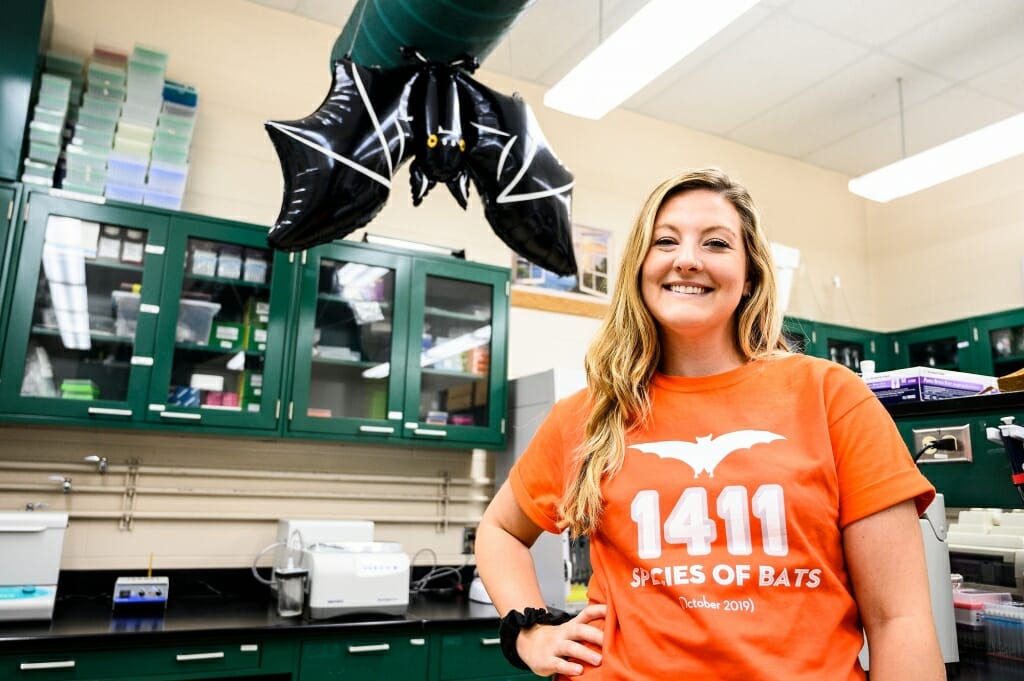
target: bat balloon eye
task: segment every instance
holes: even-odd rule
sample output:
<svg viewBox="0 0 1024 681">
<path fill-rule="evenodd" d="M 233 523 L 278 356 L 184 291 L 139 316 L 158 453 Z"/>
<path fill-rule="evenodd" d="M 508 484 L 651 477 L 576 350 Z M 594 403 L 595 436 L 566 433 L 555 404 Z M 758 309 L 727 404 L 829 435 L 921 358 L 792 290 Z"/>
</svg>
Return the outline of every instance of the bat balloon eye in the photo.
<svg viewBox="0 0 1024 681">
<path fill-rule="evenodd" d="M 459 150 L 461 151 L 465 151 L 466 144 L 464 139 L 460 139 L 458 143 Z"/>
<path fill-rule="evenodd" d="M 439 140 L 436 134 L 430 134 L 427 138 L 426 143 L 429 148 L 433 148 L 437 146 Z"/>
</svg>

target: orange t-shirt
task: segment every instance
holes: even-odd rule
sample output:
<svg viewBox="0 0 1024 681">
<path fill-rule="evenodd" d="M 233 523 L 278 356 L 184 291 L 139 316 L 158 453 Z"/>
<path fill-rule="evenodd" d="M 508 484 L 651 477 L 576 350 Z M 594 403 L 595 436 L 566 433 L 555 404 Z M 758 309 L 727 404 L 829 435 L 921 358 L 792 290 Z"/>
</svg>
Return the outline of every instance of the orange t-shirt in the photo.
<svg viewBox="0 0 1024 681">
<path fill-rule="evenodd" d="M 856 658 L 864 639 L 842 548 L 842 528 L 855 521 L 913 497 L 921 514 L 934 496 L 934 489 L 917 469 L 891 418 L 858 376 L 833 362 L 797 355 L 753 362 L 723 374 L 697 378 L 656 375 L 651 388 L 653 411 L 650 426 L 628 434 L 622 471 L 601 485 L 606 509 L 589 546 L 593 573 L 588 592 L 590 602 L 608 604 L 602 665 L 584 671 L 586 680 L 645 679 L 843 681 L 865 678 Z M 511 487 L 523 511 L 544 530 L 558 532 L 556 504 L 575 469 L 574 453 L 581 440 L 586 414 L 585 390 L 558 402 L 510 474 Z"/>
</svg>

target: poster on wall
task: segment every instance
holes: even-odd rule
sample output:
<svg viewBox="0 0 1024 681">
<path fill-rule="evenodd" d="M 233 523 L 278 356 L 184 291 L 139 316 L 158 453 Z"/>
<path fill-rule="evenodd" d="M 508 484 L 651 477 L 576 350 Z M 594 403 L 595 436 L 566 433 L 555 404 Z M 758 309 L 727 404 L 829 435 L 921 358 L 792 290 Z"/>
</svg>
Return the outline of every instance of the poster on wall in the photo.
<svg viewBox="0 0 1024 681">
<path fill-rule="evenodd" d="M 564 276 L 557 275 L 540 267 L 513 253 L 512 273 L 513 293 L 512 305 L 594 316 L 599 316 L 609 299 L 613 280 L 611 265 L 614 257 L 611 231 L 579 225 L 573 225 L 572 232 L 573 247 L 578 267 L 576 274 Z M 596 307 L 585 305 L 588 303 L 599 303 Z"/>
<path fill-rule="evenodd" d="M 609 272 L 612 255 L 612 232 L 574 224 L 572 231 L 573 244 L 578 266 L 577 273 L 573 275 L 559 276 L 532 263 L 517 254 L 513 254 L 513 285 L 534 287 L 542 292 L 554 292 L 582 294 L 596 297 L 602 300 L 608 300 L 611 285 Z"/>
</svg>

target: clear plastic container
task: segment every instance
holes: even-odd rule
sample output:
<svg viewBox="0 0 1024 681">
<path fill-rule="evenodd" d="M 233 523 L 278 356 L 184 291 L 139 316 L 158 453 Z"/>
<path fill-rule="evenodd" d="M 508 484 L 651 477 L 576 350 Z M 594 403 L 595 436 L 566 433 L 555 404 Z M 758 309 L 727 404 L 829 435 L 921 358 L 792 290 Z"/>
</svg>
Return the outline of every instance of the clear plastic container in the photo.
<svg viewBox="0 0 1024 681">
<path fill-rule="evenodd" d="M 144 205 L 171 210 L 180 210 L 183 199 L 183 194 L 177 194 L 165 193 L 158 191 L 154 191 L 147 188 L 144 194 L 142 203 Z"/>
<path fill-rule="evenodd" d="M 108 179 L 105 185 L 104 196 L 110 200 L 131 203 L 141 204 L 144 196 L 144 186 L 140 185 L 119 184 L 115 182 L 111 182 L 108 173 Z"/>
<path fill-rule="evenodd" d="M 176 328 L 176 342 L 199 344 L 207 345 L 214 318 L 221 308 L 220 303 L 182 299 L 179 305 L 179 310 Z"/>
<path fill-rule="evenodd" d="M 242 267 L 241 248 L 230 246 L 222 246 L 218 255 L 217 274 L 218 277 L 233 279 L 240 279 L 242 275 Z"/>
<path fill-rule="evenodd" d="M 191 247 L 190 268 L 190 273 L 198 275 L 215 276 L 216 272 L 218 255 L 215 245 L 211 243 L 202 241 L 193 241 L 189 243 Z"/>
<path fill-rule="evenodd" d="M 250 249 L 244 250 L 244 257 L 242 271 L 242 280 L 254 283 L 266 283 L 268 266 L 266 255 L 261 251 Z"/>
<path fill-rule="evenodd" d="M 125 153 L 119 150 L 115 150 L 109 154 L 107 161 L 108 180 L 115 184 L 141 186 L 145 183 L 147 167 L 147 160 L 134 155 Z"/>
<path fill-rule="evenodd" d="M 134 337 L 136 329 L 141 297 L 139 293 L 134 293 L 122 291 L 112 291 L 112 302 L 115 315 L 115 335 L 123 337 Z"/>
<path fill-rule="evenodd" d="M 174 164 L 153 160 L 150 164 L 148 172 L 147 189 L 160 193 L 181 196 L 184 192 L 189 169 L 187 164 Z"/>
</svg>

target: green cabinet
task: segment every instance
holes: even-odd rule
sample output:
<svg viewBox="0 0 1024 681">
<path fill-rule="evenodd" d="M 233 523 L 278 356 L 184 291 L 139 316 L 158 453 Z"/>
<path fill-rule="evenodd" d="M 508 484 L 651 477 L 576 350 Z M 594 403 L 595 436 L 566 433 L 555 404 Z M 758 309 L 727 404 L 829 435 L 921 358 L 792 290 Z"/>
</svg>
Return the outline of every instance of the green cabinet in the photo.
<svg viewBox="0 0 1024 681">
<path fill-rule="evenodd" d="M 896 332 L 890 335 L 892 363 L 894 368 L 914 367 L 919 366 L 973 373 L 985 373 L 983 358 L 981 357 L 978 330 L 969 318 L 950 322 Z"/>
<path fill-rule="evenodd" d="M 6 681 L 23 681 L 44 680 L 109 681 L 123 679 L 138 681 L 157 679 L 164 681 L 185 681 L 216 678 L 250 678 L 255 675 L 278 674 L 288 679 L 293 667 L 294 644 L 288 641 L 243 640 L 213 644 L 207 640 L 152 647 L 127 647 L 106 649 L 102 647 L 71 648 L 57 652 L 31 652 L 0 655 L 0 677 Z"/>
<path fill-rule="evenodd" d="M 978 335 L 977 353 L 980 357 L 979 366 L 981 373 L 996 376 L 1004 376 L 1024 368 L 1024 308 L 1012 311 L 993 314 L 975 318 L 973 322 Z"/>
<path fill-rule="evenodd" d="M 18 227 L 5 236 L 9 276 L 3 315 L 7 332 L 0 356 L 0 414 L 11 420 L 177 429 L 198 432 L 351 439 L 366 442 L 419 442 L 458 447 L 504 447 L 509 271 L 505 268 L 351 242 L 334 242 L 297 255 L 270 250 L 262 227 L 144 207 L 86 202 L 35 190 L 26 194 Z M 0 187 L 0 198 L 14 198 L 14 188 Z"/>
<path fill-rule="evenodd" d="M 509 271 L 505 269 L 440 257 L 405 254 L 362 244 L 338 242 L 309 250 L 302 272 L 288 429 L 296 434 L 328 435 L 389 441 L 408 440 L 466 446 L 504 446 Z"/>
<path fill-rule="evenodd" d="M 331 638 L 306 640 L 301 643 L 298 681 L 391 681 L 398 678 L 407 681 L 426 681 L 428 670 L 428 638 L 423 632 L 402 635 L 390 633 L 377 636 L 339 636 Z"/>
<path fill-rule="evenodd" d="M 473 681 L 485 679 L 492 681 L 503 681 L 517 679 L 537 678 L 533 673 L 514 668 L 502 655 L 496 624 L 486 629 L 479 627 L 436 631 L 432 637 L 435 665 L 430 678 L 439 681 Z"/>
<path fill-rule="evenodd" d="M 7 299 L 7 280 L 10 267 L 11 242 L 14 237 L 15 229 L 19 216 L 20 185 L 9 183 L 0 182 L 0 310 L 6 310 L 10 308 Z M 6 317 L 0 313 L 0 353 L 2 351 L 6 325 Z"/>
<path fill-rule="evenodd" d="M 859 373 L 861 360 L 871 360 L 876 362 L 876 370 L 882 370 L 888 367 L 889 359 L 885 334 L 854 328 L 818 322 L 798 318 L 786 317 L 783 324 L 783 334 L 793 351 L 832 360 Z"/>
<path fill-rule="evenodd" d="M 5 4 L 0 32 L 0 92 L 0 179 L 18 180 L 27 125 L 31 118 L 30 107 L 33 86 L 39 70 L 40 56 L 49 44 L 52 31 L 52 12 L 49 0 L 19 0 Z"/>
<path fill-rule="evenodd" d="M 169 423 L 188 428 L 241 428 L 272 431 L 276 426 L 286 334 L 288 300 L 293 272 L 286 255 L 267 250 L 261 232 L 242 225 L 184 217 L 163 211 L 79 202 L 31 192 L 25 207 L 27 218 L 14 272 L 8 331 L 0 374 L 0 410 L 18 418 L 113 424 Z M 256 310 L 268 307 L 286 313 L 278 319 L 256 320 Z M 246 262 L 260 263 L 260 276 L 246 278 Z M 259 394 L 244 389 L 259 375 Z M 221 325 L 231 338 L 222 342 L 217 333 Z M 251 340 L 260 326 L 262 343 Z"/>
</svg>

